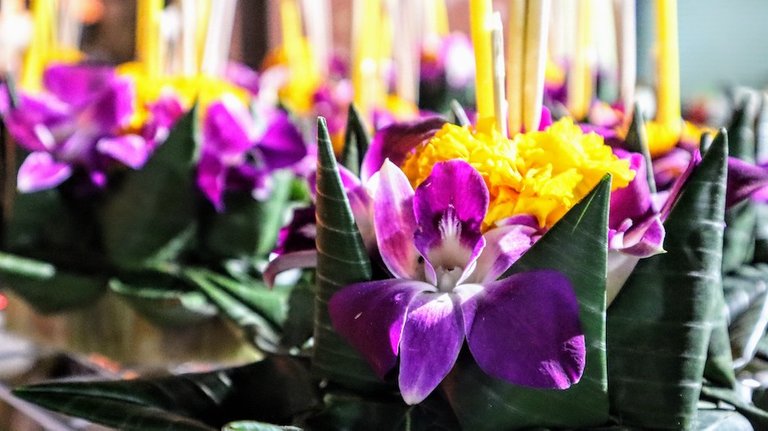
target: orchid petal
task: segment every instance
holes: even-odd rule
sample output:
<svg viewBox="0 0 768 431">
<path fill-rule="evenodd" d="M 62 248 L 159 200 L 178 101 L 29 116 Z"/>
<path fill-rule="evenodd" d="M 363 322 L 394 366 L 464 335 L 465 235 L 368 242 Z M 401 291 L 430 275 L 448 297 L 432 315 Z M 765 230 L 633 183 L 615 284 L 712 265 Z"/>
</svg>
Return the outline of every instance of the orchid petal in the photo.
<svg viewBox="0 0 768 431">
<path fill-rule="evenodd" d="M 364 158 L 361 169 L 361 179 L 366 180 L 380 169 L 387 158 L 396 165 L 401 165 L 410 151 L 420 144 L 429 140 L 445 124 L 445 120 L 435 117 L 420 119 L 409 122 L 396 123 L 377 131 Z"/>
<path fill-rule="evenodd" d="M 497 279 L 533 245 L 535 236 L 538 232 L 537 228 L 523 224 L 498 227 L 488 231 L 484 236 L 486 245 L 477 260 L 477 264 L 468 282 L 483 283 L 488 283 Z"/>
<path fill-rule="evenodd" d="M 374 227 L 378 246 L 382 259 L 389 270 L 396 278 L 415 279 L 419 256 L 413 242 L 416 225 L 413 210 L 413 202 L 414 192 L 407 178 L 399 168 L 387 160 L 379 172 L 378 186 L 373 204 L 374 212 Z"/>
<path fill-rule="evenodd" d="M 120 78 L 112 80 L 111 85 L 97 95 L 80 114 L 80 124 L 86 124 L 93 123 L 100 131 L 107 132 L 116 131 L 129 123 L 134 111 L 134 91 L 133 82 L 127 79 Z"/>
<path fill-rule="evenodd" d="M 659 213 L 662 222 L 666 220 L 678 198 L 680 197 L 688 180 L 693 173 L 695 169 L 702 161 L 702 157 L 700 152 L 697 148 L 691 155 L 690 159 L 687 166 L 680 176 L 675 180 L 669 191 L 669 194 L 664 204 Z"/>
<path fill-rule="evenodd" d="M 269 169 L 277 169 L 289 166 L 301 160 L 307 153 L 307 149 L 301 134 L 294 124 L 290 120 L 287 114 L 281 111 L 277 111 L 273 115 L 269 115 L 267 128 L 264 134 L 258 142 L 258 148 L 262 155 Z"/>
<path fill-rule="evenodd" d="M 730 207 L 737 204 L 742 201 L 755 195 L 759 197 L 765 193 L 764 189 L 768 186 L 768 165 L 755 165 L 733 157 L 729 157 L 728 162 L 727 188 L 726 201 L 726 207 Z"/>
<path fill-rule="evenodd" d="M 199 188 L 205 196 L 214 206 L 219 211 L 223 211 L 223 196 L 226 178 L 226 170 L 218 158 L 206 152 L 202 156 L 197 168 L 197 184 Z"/>
<path fill-rule="evenodd" d="M 652 213 L 652 206 L 650 188 L 647 180 L 645 159 L 640 153 L 631 153 L 618 149 L 613 150 L 619 158 L 629 161 L 630 167 L 635 173 L 634 179 L 625 187 L 613 191 L 610 196 L 609 227 L 616 230 L 626 219 L 637 221 L 645 217 L 649 216 L 649 212 Z"/>
<path fill-rule="evenodd" d="M 469 348 L 481 369 L 488 374 L 514 384 L 531 387 L 565 389 L 579 381 L 584 371 L 586 347 L 579 319 L 579 306 L 570 282 L 560 273 L 550 270 L 538 270 L 518 274 L 487 285 L 485 292 L 462 304 L 462 308 L 474 309 L 474 316 L 471 321 L 465 321 Z"/>
<path fill-rule="evenodd" d="M 423 293 L 415 297 L 409 306 L 400 344 L 400 363 L 399 384 L 402 397 L 407 404 L 415 404 L 424 400 L 440 383 L 450 371 L 455 363 L 464 341 L 464 330 L 461 309 L 455 302 L 457 298 L 450 294 Z"/>
<path fill-rule="evenodd" d="M 317 266 L 317 251 L 314 249 L 291 252 L 280 255 L 268 263 L 262 274 L 263 281 L 269 286 L 273 286 L 277 275 L 287 270 L 303 268 L 313 268 Z"/>
<path fill-rule="evenodd" d="M 20 167 L 18 172 L 17 183 L 18 190 L 23 193 L 29 193 L 56 187 L 70 177 L 72 173 L 72 168 L 67 164 L 55 161 L 49 153 L 43 152 L 34 152 L 29 154 Z"/>
<path fill-rule="evenodd" d="M 46 68 L 42 78 L 45 89 L 59 99 L 73 105 L 81 105 L 90 101 L 95 95 L 109 86 L 111 82 L 117 78 L 112 67 L 105 66 L 60 64 L 56 64 Z"/>
<path fill-rule="evenodd" d="M 416 247 L 434 269 L 452 270 L 458 268 L 464 272 L 457 280 L 457 284 L 468 276 L 485 243 L 480 229 L 489 204 L 489 192 L 480 174 L 466 162 L 461 160 L 452 160 L 435 164 L 431 174 L 416 190 L 414 200 L 414 210 L 418 229 L 414 237 Z"/>
<path fill-rule="evenodd" d="M 416 281 L 388 279 L 384 280 L 358 283 L 347 286 L 332 296 L 328 305 L 333 328 L 355 347 L 370 364 L 377 375 L 382 378 L 395 366 L 407 309 L 413 298 L 420 292 L 435 288 L 425 283 Z"/>
<path fill-rule="evenodd" d="M 255 132 L 252 118 L 247 108 L 238 101 L 231 98 L 225 97 L 220 101 L 214 102 L 208 107 L 203 124 L 204 148 L 224 158 L 239 156 L 253 146 Z"/>
<path fill-rule="evenodd" d="M 644 221 L 640 224 L 629 228 L 623 235 L 623 245 L 616 249 L 623 253 L 640 257 L 649 257 L 664 252 L 663 245 L 665 234 L 665 229 L 659 215 L 657 215 Z"/>
<path fill-rule="evenodd" d="M 139 169 L 144 165 L 150 154 L 149 148 L 146 140 L 140 136 L 136 135 L 125 135 L 112 138 L 103 138 L 98 141 L 95 148 L 100 152 L 107 155 L 133 169 Z"/>
</svg>

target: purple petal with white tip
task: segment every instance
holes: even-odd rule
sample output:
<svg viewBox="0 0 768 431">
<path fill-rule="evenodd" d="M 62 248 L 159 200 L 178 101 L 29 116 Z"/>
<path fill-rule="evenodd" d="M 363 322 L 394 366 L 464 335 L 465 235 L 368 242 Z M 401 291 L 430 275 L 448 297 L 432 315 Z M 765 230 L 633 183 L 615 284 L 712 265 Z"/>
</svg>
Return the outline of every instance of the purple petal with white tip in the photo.
<svg viewBox="0 0 768 431">
<path fill-rule="evenodd" d="M 485 233 L 485 247 L 477 260 L 477 264 L 471 276 L 467 281 L 477 283 L 488 283 L 494 281 L 508 269 L 533 245 L 538 232 L 537 228 L 523 224 L 517 225 L 508 225 L 495 228 Z"/>
<path fill-rule="evenodd" d="M 565 389 L 578 382 L 582 376 L 585 364 L 585 340 L 579 320 L 579 306 L 570 282 L 559 272 L 548 270 L 538 270 L 518 274 L 487 285 L 485 292 L 462 304 L 462 308 L 474 309 L 474 317 L 465 323 L 469 348 L 480 368 L 488 374 L 513 384 L 539 388 Z"/>
<path fill-rule="evenodd" d="M 440 383 L 450 371 L 455 363 L 464 340 L 464 329 L 461 308 L 456 304 L 457 298 L 452 294 L 424 293 L 415 297 L 409 306 L 400 344 L 400 363 L 399 384 L 402 397 L 407 404 L 415 404 L 424 400 Z"/>
<path fill-rule="evenodd" d="M 285 271 L 293 269 L 312 268 L 317 267 L 317 252 L 314 248 L 310 250 L 304 250 L 286 253 L 278 256 L 269 262 L 262 275 L 265 283 L 269 286 L 273 286 L 277 275 Z"/>
<path fill-rule="evenodd" d="M 419 281 L 388 279 L 384 280 L 352 284 L 334 294 L 328 304 L 331 321 L 334 329 L 362 354 L 372 367 L 374 372 L 382 378 L 395 366 L 407 309 L 414 297 L 420 292 L 434 289 L 434 287 Z"/>
<path fill-rule="evenodd" d="M 409 153 L 420 144 L 432 138 L 435 134 L 446 122 L 442 118 L 432 117 L 433 118 L 420 119 L 409 122 L 394 123 L 377 131 L 363 160 L 361 171 L 361 177 L 366 180 L 379 170 L 387 158 L 396 165 L 400 166 Z"/>
<path fill-rule="evenodd" d="M 484 240 L 480 230 L 489 202 L 489 192 L 480 174 L 466 162 L 461 160 L 452 160 L 435 164 L 431 174 L 416 190 L 414 200 L 414 211 L 418 228 L 414 238 L 416 247 L 420 252 L 437 271 L 439 267 L 447 271 L 459 269 L 464 272 L 455 282 L 459 283 L 467 276 L 484 245 Z"/>
<path fill-rule="evenodd" d="M 413 210 L 413 202 L 414 192 L 408 180 L 399 168 L 387 160 L 379 172 L 378 187 L 373 201 L 374 215 L 374 227 L 379 251 L 386 266 L 395 277 L 410 279 L 416 278 L 419 254 L 414 245 L 413 239 L 416 228 L 416 223 Z"/>
<path fill-rule="evenodd" d="M 29 193 L 56 187 L 70 177 L 72 173 L 71 167 L 65 163 L 57 162 L 49 153 L 41 152 L 34 152 L 29 154 L 20 167 L 18 172 L 17 183 L 18 190 L 23 193 Z"/>
<path fill-rule="evenodd" d="M 149 148 L 147 142 L 143 137 L 136 135 L 124 135 L 112 138 L 102 138 L 96 143 L 96 148 L 100 153 L 105 154 L 133 169 L 140 169 L 145 163 L 149 156 Z"/>
</svg>

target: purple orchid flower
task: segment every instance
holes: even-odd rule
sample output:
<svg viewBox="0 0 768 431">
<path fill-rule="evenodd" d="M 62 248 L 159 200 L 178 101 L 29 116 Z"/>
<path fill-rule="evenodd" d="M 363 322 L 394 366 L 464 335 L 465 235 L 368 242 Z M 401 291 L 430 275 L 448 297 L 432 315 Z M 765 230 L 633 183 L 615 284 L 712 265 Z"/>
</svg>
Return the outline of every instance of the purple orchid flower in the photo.
<svg viewBox="0 0 768 431">
<path fill-rule="evenodd" d="M 496 281 L 531 244 L 532 228 L 524 225 L 505 226 L 502 231 L 491 231 L 483 235 L 479 230 L 489 202 L 488 191 L 479 173 L 464 161 L 454 160 L 436 164 L 429 178 L 414 191 L 403 173 L 393 163 L 386 161 L 375 179 L 374 220 L 378 249 L 386 266 L 395 278 L 352 284 L 337 292 L 328 303 L 333 327 L 363 354 L 379 377 L 385 376 L 399 361 L 399 386 L 404 400 L 411 405 L 422 401 L 437 387 L 453 367 L 465 339 L 480 368 L 490 375 L 514 384 L 542 388 L 566 388 L 579 381 L 585 365 L 585 343 L 579 320 L 579 307 L 570 282 L 560 273 L 550 270 L 529 271 Z"/>
<path fill-rule="evenodd" d="M 223 210 L 223 197 L 226 190 L 248 190 L 258 199 L 265 199 L 270 189 L 270 174 L 275 170 L 289 167 L 303 159 L 308 152 L 299 131 L 290 121 L 286 113 L 278 110 L 263 110 L 257 123 L 246 107 L 236 99 L 226 96 L 208 107 L 203 124 L 203 145 L 201 158 L 198 165 L 197 184 L 206 197 L 219 211 Z"/>
<path fill-rule="evenodd" d="M 105 185 L 107 169 L 116 162 L 134 169 L 140 168 L 146 161 L 152 149 L 152 143 L 144 135 L 125 133 L 134 109 L 134 89 L 131 81 L 117 76 L 112 68 L 104 66 L 80 65 L 57 65 L 46 69 L 43 78 L 45 92 L 39 95 L 20 94 L 19 106 L 12 107 L 7 99 L 7 88 L 1 96 L 0 110 L 11 133 L 21 146 L 31 152 L 19 169 L 17 185 L 21 192 L 32 192 L 56 187 L 79 171 L 84 171 L 91 184 L 101 188 Z"/>
</svg>

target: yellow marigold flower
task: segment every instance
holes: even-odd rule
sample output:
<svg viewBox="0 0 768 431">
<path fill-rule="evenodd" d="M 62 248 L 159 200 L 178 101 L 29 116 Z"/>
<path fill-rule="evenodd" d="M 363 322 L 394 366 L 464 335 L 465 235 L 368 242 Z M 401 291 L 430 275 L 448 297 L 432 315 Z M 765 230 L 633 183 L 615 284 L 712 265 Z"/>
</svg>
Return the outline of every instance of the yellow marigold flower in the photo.
<svg viewBox="0 0 768 431">
<path fill-rule="evenodd" d="M 653 158 L 667 153 L 677 146 L 680 141 L 691 142 L 697 145 L 700 142 L 702 134 L 712 132 L 712 129 L 701 128 L 687 121 L 681 121 L 681 125 L 677 127 L 659 123 L 655 121 L 648 121 L 645 125 L 648 144 L 650 153 Z"/>
<path fill-rule="evenodd" d="M 627 186 L 636 173 L 629 168 L 629 162 L 616 157 L 600 136 L 593 133 L 586 134 L 568 118 L 555 123 L 546 130 L 516 135 L 509 139 L 495 132 L 489 135 L 447 123 L 431 140 L 420 145 L 404 161 L 402 168 L 414 187 L 426 179 L 437 162 L 460 158 L 471 164 L 484 178 L 490 194 L 490 204 L 484 223 L 486 229 L 502 219 L 519 214 L 529 214 L 535 216 L 542 227 L 551 227 L 574 205 L 592 189 L 607 172 L 613 176 L 612 186 L 613 190 Z"/>
<path fill-rule="evenodd" d="M 147 106 L 156 101 L 163 95 L 170 92 L 178 97 L 182 105 L 188 110 L 197 101 L 201 114 L 213 101 L 221 99 L 224 94 L 231 94 L 245 104 L 249 104 L 249 95 L 247 91 L 224 80 L 204 75 L 190 76 L 163 76 L 151 77 L 146 74 L 143 67 L 140 63 L 124 63 L 117 68 L 117 73 L 131 78 L 135 83 L 137 102 L 137 108 L 131 120 L 131 128 L 139 128 L 145 123 L 148 114 Z"/>
</svg>

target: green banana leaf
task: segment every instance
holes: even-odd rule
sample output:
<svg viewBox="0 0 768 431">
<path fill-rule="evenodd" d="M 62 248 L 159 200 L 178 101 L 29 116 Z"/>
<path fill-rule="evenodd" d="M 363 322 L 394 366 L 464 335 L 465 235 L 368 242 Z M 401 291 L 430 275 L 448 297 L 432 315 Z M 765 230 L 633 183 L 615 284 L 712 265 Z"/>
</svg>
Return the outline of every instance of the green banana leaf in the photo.
<svg viewBox="0 0 768 431">
<path fill-rule="evenodd" d="M 699 409 L 697 415 L 697 422 L 695 428 L 698 431 L 751 431 L 754 429 L 748 419 L 739 413 L 732 410 L 706 409 Z"/>
<path fill-rule="evenodd" d="M 214 303 L 223 314 L 244 332 L 247 338 L 266 351 L 277 351 L 280 341 L 279 328 L 266 317 L 248 306 L 242 299 L 235 296 L 210 278 L 210 271 L 191 268 L 183 271 L 187 280 L 207 296 L 210 301 Z"/>
<path fill-rule="evenodd" d="M 511 385 L 485 375 L 467 355 L 463 355 L 442 386 L 453 409 L 464 429 L 483 430 L 513 429 L 533 426 L 578 427 L 602 425 L 608 421 L 609 411 L 606 359 L 606 333 L 605 320 L 606 298 L 607 221 L 610 189 L 610 179 L 606 176 L 591 193 L 575 206 L 516 263 L 505 275 L 540 268 L 554 268 L 566 275 L 572 282 L 580 304 L 580 316 L 586 339 L 587 355 L 585 372 L 580 382 L 565 391 L 532 389 Z"/>
<path fill-rule="evenodd" d="M 317 282 L 315 300 L 315 317 L 313 370 L 317 376 L 342 386 L 363 391 L 376 391 L 385 387 L 358 353 L 332 329 L 328 309 L 328 302 L 333 294 L 348 284 L 372 279 L 371 264 L 351 210 L 338 170 L 325 120 L 322 116 L 318 121 L 318 153 L 316 209 L 317 229 L 316 243 L 318 254 L 318 262 L 316 272 Z"/>
<path fill-rule="evenodd" d="M 23 399 L 48 409 L 126 431 L 209 431 L 220 428 L 230 422 L 250 420 L 289 425 L 295 416 L 315 409 L 320 404 L 308 370 L 302 362 L 289 357 L 274 356 L 250 365 L 202 373 L 143 379 L 116 381 L 53 382 L 23 387 L 15 390 L 14 394 Z"/>
<path fill-rule="evenodd" d="M 666 429 L 691 429 L 695 424 L 696 411 L 715 312 L 716 298 L 721 289 L 721 256 L 724 221 L 724 205 L 728 147 L 726 134 L 720 133 L 693 174 L 665 224 L 666 238 L 664 246 L 667 253 L 641 260 L 608 311 L 607 317 L 609 389 L 612 412 L 627 425 Z"/>
<path fill-rule="evenodd" d="M 125 283 L 118 279 L 113 279 L 109 281 L 109 290 L 124 300 L 139 314 L 151 322 L 162 327 L 185 327 L 205 321 L 217 315 L 217 309 L 201 292 L 180 290 L 171 286 L 162 286 L 163 282 L 159 280 L 149 280 L 158 283 L 144 284 L 147 282 L 135 283 Z"/>
<path fill-rule="evenodd" d="M 727 210 L 725 220 L 728 227 L 724 234 L 723 257 L 723 271 L 728 272 L 734 270 L 740 266 L 751 262 L 754 256 L 755 238 L 755 231 L 757 219 L 756 205 L 751 200 L 747 200 Z M 743 100 L 736 109 L 728 129 L 729 145 L 729 155 L 754 164 L 756 155 L 754 126 L 756 113 L 752 97 Z"/>
<path fill-rule="evenodd" d="M 370 144 L 370 137 L 358 111 L 354 105 L 350 103 L 348 114 L 344 139 L 344 145 L 341 160 L 342 165 L 355 175 L 359 176 L 363 159 Z"/>
<path fill-rule="evenodd" d="M 0 252 L 0 288 L 6 288 L 16 293 L 28 303 L 37 311 L 43 314 L 52 314 L 92 304 L 106 292 L 106 278 L 102 276 L 80 274 L 61 270 L 52 264 Z"/>
<path fill-rule="evenodd" d="M 324 396 L 324 408 L 316 414 L 311 416 L 301 423 L 304 428 L 315 431 L 334 430 L 386 430 L 397 431 L 401 430 L 416 431 L 438 430 L 449 431 L 461 429 L 456 419 L 452 414 L 450 408 L 438 397 L 433 396 L 415 406 L 409 406 L 405 404 L 397 397 L 389 399 L 362 398 L 351 394 L 329 393 Z"/>
<path fill-rule="evenodd" d="M 225 211 L 221 213 L 215 212 L 211 207 L 207 222 L 203 224 L 205 250 L 219 257 L 265 257 L 273 250 L 281 226 L 282 226 L 291 191 L 293 175 L 286 170 L 273 174 L 269 198 L 261 202 L 253 198 L 250 193 L 238 193 L 228 194 L 225 198 Z"/>
<path fill-rule="evenodd" d="M 196 108 L 192 110 L 178 122 L 165 142 L 159 147 L 141 170 L 129 172 L 106 201 L 101 216 L 104 244 L 113 265 L 124 268 L 133 268 L 141 266 L 152 260 L 171 243 L 190 229 L 196 217 L 196 193 L 193 167 L 197 144 L 195 138 Z"/>
<path fill-rule="evenodd" d="M 754 357 L 758 348 L 758 344 L 766 332 L 768 325 L 768 293 L 763 293 L 754 300 L 746 311 L 740 315 L 731 324 L 729 328 L 731 345 L 733 350 L 736 368 L 741 368 L 747 365 Z"/>
<path fill-rule="evenodd" d="M 701 391 L 701 399 L 709 401 L 727 404 L 731 406 L 742 415 L 749 420 L 755 430 L 763 430 L 768 429 L 768 412 L 754 405 L 750 402 L 744 401 L 742 395 L 731 389 L 720 388 L 704 385 Z"/>
<path fill-rule="evenodd" d="M 642 111 L 640 106 L 636 104 L 633 111 L 633 116 L 627 134 L 625 141 L 625 145 L 628 150 L 642 154 L 645 160 L 647 169 L 645 173 L 651 194 L 656 192 L 656 186 L 652 166 L 652 161 L 648 144 Z"/>
</svg>

